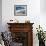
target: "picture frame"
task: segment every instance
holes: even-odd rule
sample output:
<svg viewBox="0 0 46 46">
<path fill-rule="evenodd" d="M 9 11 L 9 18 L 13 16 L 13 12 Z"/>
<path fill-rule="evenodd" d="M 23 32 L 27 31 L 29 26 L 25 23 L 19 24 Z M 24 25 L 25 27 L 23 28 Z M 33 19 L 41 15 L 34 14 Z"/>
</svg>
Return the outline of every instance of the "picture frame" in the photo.
<svg viewBox="0 0 46 46">
<path fill-rule="evenodd" d="M 14 16 L 27 16 L 27 5 L 14 5 Z"/>
</svg>

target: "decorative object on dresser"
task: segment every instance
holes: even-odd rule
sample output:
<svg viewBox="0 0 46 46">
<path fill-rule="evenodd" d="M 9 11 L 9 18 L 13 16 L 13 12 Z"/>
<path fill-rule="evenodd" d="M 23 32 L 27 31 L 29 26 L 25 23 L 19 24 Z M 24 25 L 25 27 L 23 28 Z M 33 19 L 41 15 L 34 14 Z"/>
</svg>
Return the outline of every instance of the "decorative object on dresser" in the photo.
<svg viewBox="0 0 46 46">
<path fill-rule="evenodd" d="M 33 29 L 32 31 L 33 26 L 32 28 L 33 23 L 6 23 L 10 26 L 8 27 L 10 32 L 11 32 L 12 37 L 12 41 L 16 44 L 13 45 L 24 46 L 33 46 Z"/>
<path fill-rule="evenodd" d="M 7 22 L 11 23 L 18 23 L 20 22 L 16 19 L 11 19 L 11 20 Z"/>
</svg>

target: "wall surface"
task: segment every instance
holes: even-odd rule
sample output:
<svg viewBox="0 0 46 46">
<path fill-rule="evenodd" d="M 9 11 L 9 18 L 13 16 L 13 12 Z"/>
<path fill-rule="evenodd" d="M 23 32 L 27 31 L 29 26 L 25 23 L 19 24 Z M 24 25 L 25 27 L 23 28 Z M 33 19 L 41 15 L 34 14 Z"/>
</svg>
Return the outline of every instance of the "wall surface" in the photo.
<svg viewBox="0 0 46 46">
<path fill-rule="evenodd" d="M 2 31 L 2 0 L 0 0 L 0 31 Z"/>
<path fill-rule="evenodd" d="M 46 18 L 46 0 L 40 0 L 40 23 L 43 28 L 44 31 L 46 31 L 46 20 L 45 22 Z"/>
<path fill-rule="evenodd" d="M 40 6 L 41 12 L 45 14 L 46 12 L 46 0 L 40 0 Z"/>
<path fill-rule="evenodd" d="M 45 23 L 46 17 L 46 15 L 41 13 L 42 9 L 41 8 L 45 6 L 41 4 L 43 4 L 43 0 L 39 1 L 41 0 L 2 0 L 2 21 L 3 29 L 1 30 L 6 31 L 8 31 L 8 27 L 7 22 L 12 19 L 14 19 L 15 21 L 15 19 L 19 21 L 20 22 L 24 23 L 26 19 L 27 20 L 30 20 L 31 23 L 34 23 L 33 28 L 33 44 L 34 46 L 38 46 L 38 37 L 37 39 L 36 34 L 37 30 L 36 32 L 36 26 L 37 28 L 39 24 L 44 28 L 42 29 L 46 30 L 45 26 L 46 28 L 46 21 Z M 14 5 L 27 5 L 27 16 L 14 16 Z"/>
<path fill-rule="evenodd" d="M 25 20 L 30 20 L 30 22 L 36 23 L 36 26 L 40 21 L 40 16 L 39 18 L 40 14 L 40 0 L 34 0 L 36 1 L 32 0 L 28 1 L 30 0 L 22 0 L 24 1 L 20 0 L 22 1 L 14 0 L 15 1 L 11 0 L 3 0 L 2 3 L 2 18 L 3 26 L 6 26 L 4 28 L 6 29 L 3 31 L 7 30 L 6 25 L 7 22 L 11 19 L 16 19 L 20 21 L 18 22 L 25 22 Z M 16 5 L 19 4 L 24 5 L 22 4 L 27 5 L 27 16 L 14 16 L 14 5 Z"/>
</svg>

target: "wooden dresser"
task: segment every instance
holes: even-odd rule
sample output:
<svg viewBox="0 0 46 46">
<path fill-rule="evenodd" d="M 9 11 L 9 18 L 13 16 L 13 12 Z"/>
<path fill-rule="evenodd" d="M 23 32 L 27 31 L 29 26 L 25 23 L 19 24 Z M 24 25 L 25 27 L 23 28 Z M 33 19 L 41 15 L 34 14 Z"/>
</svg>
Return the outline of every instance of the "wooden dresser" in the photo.
<svg viewBox="0 0 46 46">
<path fill-rule="evenodd" d="M 31 29 L 33 29 L 32 25 L 34 24 L 32 23 L 6 23 L 10 26 L 8 27 L 10 32 L 12 33 L 12 37 L 13 41 L 20 43 L 24 43 L 23 44 L 22 46 L 33 46 L 33 30 Z"/>
</svg>

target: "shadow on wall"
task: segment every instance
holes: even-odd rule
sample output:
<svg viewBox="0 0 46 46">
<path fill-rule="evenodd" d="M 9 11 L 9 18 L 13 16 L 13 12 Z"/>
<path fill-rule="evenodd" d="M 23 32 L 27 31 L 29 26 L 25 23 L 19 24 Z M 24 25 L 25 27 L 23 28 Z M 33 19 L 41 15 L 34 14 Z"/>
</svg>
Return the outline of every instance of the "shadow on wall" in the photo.
<svg viewBox="0 0 46 46">
<path fill-rule="evenodd" d="M 46 0 L 40 0 L 40 11 L 41 13 L 46 14 Z"/>
</svg>

